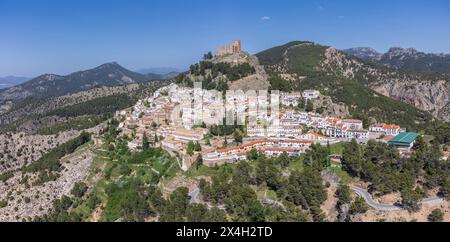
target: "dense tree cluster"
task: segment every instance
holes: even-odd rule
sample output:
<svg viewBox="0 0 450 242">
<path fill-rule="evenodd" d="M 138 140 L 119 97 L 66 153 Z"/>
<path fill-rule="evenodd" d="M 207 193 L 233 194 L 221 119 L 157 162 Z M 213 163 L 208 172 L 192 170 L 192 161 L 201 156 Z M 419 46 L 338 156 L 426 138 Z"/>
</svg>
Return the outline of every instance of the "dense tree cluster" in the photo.
<svg viewBox="0 0 450 242">
<path fill-rule="evenodd" d="M 256 69 L 247 63 L 233 64 L 224 62 L 214 63 L 210 60 L 213 58 L 211 53 L 204 54 L 203 60 L 196 64 L 190 66 L 189 73 L 183 73 L 177 76 L 175 80 L 177 84 L 184 84 L 192 88 L 195 80 L 202 80 L 202 88 L 209 90 L 216 90 L 222 92 L 228 90 L 228 81 L 235 81 L 256 73 Z"/>
<path fill-rule="evenodd" d="M 88 186 L 83 182 L 79 182 L 75 183 L 74 187 L 71 191 L 71 194 L 76 197 L 79 198 L 83 197 L 87 191 L 88 190 Z"/>
<path fill-rule="evenodd" d="M 181 222 L 185 221 L 196 222 L 227 222 L 226 213 L 222 210 L 215 208 L 208 209 L 207 205 L 201 204 L 190 204 L 189 201 L 188 189 L 184 187 L 176 189 L 171 195 L 169 199 L 164 201 L 164 206 L 161 214 L 160 221 L 167 222 L 172 222 L 177 221 Z"/>
<path fill-rule="evenodd" d="M 233 133 L 234 138 L 238 140 L 239 141 L 241 140 L 242 136 L 244 136 L 246 130 L 245 126 L 241 125 L 237 125 L 236 121 L 234 125 L 226 125 L 226 123 L 225 118 L 222 123 L 223 124 L 216 125 L 216 124 L 209 126 L 209 131 L 211 135 L 215 136 L 219 136 L 232 135 Z"/>
<path fill-rule="evenodd" d="M 44 215 L 41 217 L 37 217 L 33 218 L 34 223 L 35 222 L 81 222 L 82 218 L 78 214 L 74 212 L 70 212 L 70 208 L 71 208 L 74 202 L 73 202 L 72 198 L 69 197 L 64 195 L 60 199 L 56 199 L 53 203 L 52 209 L 51 209 L 49 213 Z"/>
<path fill-rule="evenodd" d="M 78 104 L 55 110 L 47 114 L 48 116 L 55 115 L 61 117 L 76 117 L 84 115 L 97 115 L 110 114 L 118 110 L 124 109 L 133 106 L 135 103 L 135 99 L 131 98 L 126 94 L 118 94 L 109 96 L 97 98 L 89 101 Z"/>
<path fill-rule="evenodd" d="M 322 170 L 325 168 L 330 166 L 330 160 L 329 156 L 331 155 L 330 145 L 324 146 L 323 146 L 319 144 L 312 144 L 309 149 L 305 152 L 304 161 L 306 163 L 310 166 L 314 167 L 318 170 Z"/>
<path fill-rule="evenodd" d="M 37 133 L 43 135 L 48 135 L 57 134 L 64 131 L 71 130 L 82 130 L 90 128 L 95 126 L 111 118 L 112 113 L 106 113 L 102 115 L 82 116 L 78 117 L 59 122 L 55 124 L 43 127 L 38 130 Z"/>
<path fill-rule="evenodd" d="M 195 153 L 193 152 L 200 152 L 201 150 L 201 146 L 199 142 L 195 142 L 195 144 L 193 141 L 189 141 L 191 142 L 188 142 L 187 149 L 187 154 L 191 156 Z"/>
<path fill-rule="evenodd" d="M 220 75 L 225 75 L 229 81 L 234 81 L 255 73 L 255 69 L 247 63 L 244 63 L 233 65 L 229 63 L 222 62 L 218 63 L 214 63 L 210 61 L 201 61 L 201 62 L 190 67 L 190 73 L 197 76 L 201 75 L 202 76 L 206 76 L 206 71 L 210 69 L 210 74 L 212 79 L 213 79 Z"/>
<path fill-rule="evenodd" d="M 425 142 L 423 138 L 419 136 L 414 147 L 414 154 L 409 158 L 401 158 L 396 149 L 385 144 L 373 141 L 369 141 L 366 147 L 358 145 L 355 140 L 345 145 L 343 156 L 343 168 L 350 174 L 370 183 L 370 190 L 377 192 L 382 195 L 394 192 L 401 192 L 403 206 L 411 210 L 415 210 L 419 209 L 419 201 L 426 196 L 426 190 L 440 187 L 443 194 L 448 196 L 448 185 L 449 169 L 448 162 L 441 160 L 441 153 L 438 145 Z"/>
<path fill-rule="evenodd" d="M 443 221 L 444 217 L 444 212 L 443 214 L 442 210 L 438 209 L 434 209 L 429 215 L 428 217 L 428 221 L 433 222 L 439 222 Z"/>
<path fill-rule="evenodd" d="M 351 215 L 360 214 L 366 213 L 369 207 L 368 206 L 365 201 L 362 197 L 356 197 L 353 203 L 351 203 L 349 212 Z"/>
<path fill-rule="evenodd" d="M 267 158 L 255 152 L 249 152 L 248 156 L 251 161 L 241 161 L 230 171 L 221 172 L 219 175 L 212 177 L 211 184 L 203 180 L 199 183 L 202 197 L 205 201 L 218 205 L 225 205 L 230 216 L 237 221 L 305 221 L 311 219 L 315 221 L 323 221 L 325 217 L 320 208 L 321 204 L 326 200 L 327 194 L 321 177 L 320 170 L 305 163 L 305 168 L 301 171 L 294 171 L 290 174 L 283 175 L 283 168 L 286 168 L 290 162 L 300 162 L 294 158 L 289 157 L 285 154 L 278 158 Z M 255 186 L 268 189 L 276 194 L 277 199 L 283 206 L 262 205 L 254 189 Z M 315 160 L 318 156 L 318 150 L 314 150 L 311 155 Z M 320 161 L 316 161 L 312 163 L 320 163 Z"/>
<path fill-rule="evenodd" d="M 293 90 L 293 87 L 290 82 L 284 79 L 279 75 L 274 73 L 270 73 L 269 76 L 269 81 L 271 85 L 271 90 L 277 90 L 285 92 L 289 92 Z"/>
<path fill-rule="evenodd" d="M 434 136 L 435 140 L 440 144 L 450 144 L 450 123 L 443 123 L 437 122 L 439 123 L 434 123 L 427 128 L 427 132 L 426 133 Z"/>
</svg>

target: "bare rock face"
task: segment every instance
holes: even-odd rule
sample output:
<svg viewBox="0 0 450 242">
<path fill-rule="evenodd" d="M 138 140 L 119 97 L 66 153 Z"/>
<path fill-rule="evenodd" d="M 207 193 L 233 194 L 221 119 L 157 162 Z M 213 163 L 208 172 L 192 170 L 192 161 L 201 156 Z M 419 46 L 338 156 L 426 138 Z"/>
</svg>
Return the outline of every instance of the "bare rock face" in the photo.
<svg viewBox="0 0 450 242">
<path fill-rule="evenodd" d="M 348 204 L 343 204 L 339 207 L 339 211 L 338 220 L 340 222 L 344 222 L 348 221 L 349 217 L 350 205 Z"/>
<path fill-rule="evenodd" d="M 39 135 L 27 134 L 23 132 L 17 133 L 12 133 L 0 134 L 0 174 L 17 169 L 41 158 L 46 153 L 54 148 L 75 138 L 80 135 L 82 131 L 74 130 L 61 132 L 55 135 Z M 86 132 L 90 133 L 97 134 L 106 129 L 106 122 L 85 130 Z"/>
<path fill-rule="evenodd" d="M 0 182 L 0 201 L 7 201 L 7 206 L 0 208 L 0 221 L 4 222 L 9 221 L 20 221 L 23 219 L 31 219 L 36 216 L 41 216 L 47 213 L 52 207 L 53 201 L 60 198 L 64 195 L 68 196 L 76 183 L 85 179 L 88 174 L 93 158 L 93 154 L 87 147 L 72 154 L 66 156 L 61 159 L 64 168 L 61 172 L 61 176 L 57 179 L 40 185 L 31 185 L 38 175 L 29 173 L 25 174 L 28 177 L 27 182 L 23 182 L 24 175 L 20 171 L 14 172 L 12 177 L 6 183 Z"/>
<path fill-rule="evenodd" d="M 28 97 L 32 95 L 32 93 L 26 90 L 25 90 L 20 86 L 16 86 L 5 90 L 0 93 L 0 103 L 1 101 L 10 100 L 23 99 Z"/>
<path fill-rule="evenodd" d="M 424 111 L 428 111 L 441 120 L 450 121 L 450 76 L 445 76 L 430 78 L 424 75 L 414 74 L 407 74 L 391 69 L 376 68 L 365 64 L 356 59 L 349 58 L 347 55 L 333 48 L 327 48 L 325 55 L 325 60 L 321 63 L 321 68 L 348 78 L 359 78 L 369 86 L 373 90 L 381 94 L 412 105 Z"/>
<path fill-rule="evenodd" d="M 429 82 L 423 82 L 415 81 L 408 83 L 402 81 L 381 83 L 371 85 L 371 88 L 379 93 L 399 100 L 415 106 L 420 109 L 428 111 L 438 118 L 446 121 L 450 121 L 450 118 L 444 110 L 445 107 L 449 105 L 450 99 L 450 85 L 445 81 L 439 80 L 441 81 Z"/>
<path fill-rule="evenodd" d="M 313 101 L 314 108 L 318 109 L 323 108 L 323 110 L 322 114 L 328 116 L 349 116 L 350 114 L 348 107 L 343 103 L 335 103 L 330 96 L 326 96 L 322 95 L 318 98 Z"/>
<path fill-rule="evenodd" d="M 233 64 L 238 64 L 247 63 L 255 69 L 255 74 L 242 78 L 242 79 L 231 82 L 228 83 L 230 90 L 241 90 L 245 91 L 252 90 L 266 90 L 271 86 L 268 80 L 268 76 L 263 66 L 261 66 L 257 57 L 256 56 L 252 56 L 244 52 L 236 53 L 224 56 L 216 57 L 212 62 L 217 63 L 223 62 Z"/>
<path fill-rule="evenodd" d="M 78 131 L 66 131 L 68 132 L 63 132 L 57 135 L 28 135 L 24 133 L 9 133 L 0 135 L 0 174 L 4 172 L 14 170 L 41 158 L 43 154 L 49 151 L 57 146 L 70 140 L 78 136 L 80 132 Z"/>
</svg>

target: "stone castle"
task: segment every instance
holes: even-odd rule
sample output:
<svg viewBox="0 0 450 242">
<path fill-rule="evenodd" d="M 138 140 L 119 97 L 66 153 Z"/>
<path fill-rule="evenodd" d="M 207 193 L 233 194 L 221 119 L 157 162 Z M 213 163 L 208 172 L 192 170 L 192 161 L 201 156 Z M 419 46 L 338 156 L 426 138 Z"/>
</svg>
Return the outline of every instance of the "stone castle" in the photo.
<svg viewBox="0 0 450 242">
<path fill-rule="evenodd" d="M 229 45 L 220 47 L 217 50 L 217 56 L 222 56 L 228 54 L 236 53 L 241 52 L 241 42 L 240 40 L 236 40 Z"/>
</svg>

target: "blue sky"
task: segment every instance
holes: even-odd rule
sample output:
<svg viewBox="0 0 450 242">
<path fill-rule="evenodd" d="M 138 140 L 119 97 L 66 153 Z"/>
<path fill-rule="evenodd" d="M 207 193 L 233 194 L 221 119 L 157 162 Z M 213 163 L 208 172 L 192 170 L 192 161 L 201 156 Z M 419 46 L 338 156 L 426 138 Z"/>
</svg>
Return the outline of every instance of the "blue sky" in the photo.
<svg viewBox="0 0 450 242">
<path fill-rule="evenodd" d="M 0 0 L 0 76 L 12 75 L 33 76 L 45 73 L 67 74 L 79 70 L 88 69 L 106 62 L 116 61 L 125 67 L 134 70 L 142 68 L 166 66 L 184 68 L 197 61 L 202 54 L 235 39 L 241 39 L 245 50 L 252 53 L 294 40 L 310 40 L 315 42 L 340 48 L 363 46 L 370 46 L 380 51 L 385 51 L 391 46 L 412 47 L 428 52 L 450 53 L 450 1 L 446 0 L 379 0 L 375 1 L 351 0 L 316 0 L 310 1 L 286 0 L 146 0 Z"/>
</svg>

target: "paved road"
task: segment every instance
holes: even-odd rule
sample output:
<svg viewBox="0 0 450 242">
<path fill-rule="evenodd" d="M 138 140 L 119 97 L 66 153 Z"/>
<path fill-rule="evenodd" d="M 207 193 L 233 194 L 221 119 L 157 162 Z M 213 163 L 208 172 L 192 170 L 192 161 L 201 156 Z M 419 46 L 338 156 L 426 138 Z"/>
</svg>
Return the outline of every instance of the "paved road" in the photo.
<svg viewBox="0 0 450 242">
<path fill-rule="evenodd" d="M 429 205 L 436 204 L 434 203 L 439 203 L 445 201 L 445 199 L 440 197 L 434 197 L 430 198 L 427 198 L 423 200 L 422 199 L 422 204 Z"/>
<path fill-rule="evenodd" d="M 375 202 L 372 198 L 370 194 L 365 190 L 361 188 L 354 186 L 350 186 L 350 190 L 351 189 L 354 191 L 361 197 L 365 200 L 368 205 L 376 210 L 383 211 L 393 211 L 400 210 L 403 209 L 399 206 L 394 205 L 390 204 L 380 204 Z"/>
<path fill-rule="evenodd" d="M 382 204 L 378 203 L 373 200 L 371 195 L 364 189 L 359 187 L 353 186 L 350 185 L 349 187 L 365 200 L 368 205 L 376 210 L 383 211 L 395 211 L 404 209 L 400 206 L 395 205 L 391 204 Z M 444 201 L 444 199 L 439 197 L 434 197 L 430 198 L 427 198 L 421 201 L 422 204 L 430 205 L 435 203 Z"/>
</svg>

